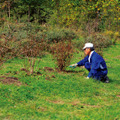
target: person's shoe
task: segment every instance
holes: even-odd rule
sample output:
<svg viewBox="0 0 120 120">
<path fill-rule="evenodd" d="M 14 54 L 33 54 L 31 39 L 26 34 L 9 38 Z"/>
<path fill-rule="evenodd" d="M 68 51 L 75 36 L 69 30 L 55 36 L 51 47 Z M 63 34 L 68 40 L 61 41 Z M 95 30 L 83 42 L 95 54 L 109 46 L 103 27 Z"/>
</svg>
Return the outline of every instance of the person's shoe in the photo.
<svg viewBox="0 0 120 120">
<path fill-rule="evenodd" d="M 109 79 L 108 76 L 105 76 L 104 79 L 104 83 L 109 83 Z"/>
</svg>

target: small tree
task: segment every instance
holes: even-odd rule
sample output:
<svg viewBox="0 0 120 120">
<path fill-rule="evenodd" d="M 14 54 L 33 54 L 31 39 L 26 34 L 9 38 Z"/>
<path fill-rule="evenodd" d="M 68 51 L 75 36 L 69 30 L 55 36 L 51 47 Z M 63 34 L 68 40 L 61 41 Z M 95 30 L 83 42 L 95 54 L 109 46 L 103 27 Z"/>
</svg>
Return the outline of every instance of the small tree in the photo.
<svg viewBox="0 0 120 120">
<path fill-rule="evenodd" d="M 53 57 L 57 60 L 56 64 L 58 68 L 58 70 L 62 71 L 66 69 L 65 68 L 70 64 L 71 59 L 73 55 L 73 47 L 71 43 L 71 41 L 67 42 L 62 42 L 54 43 L 56 44 L 52 46 L 52 51 Z"/>
</svg>

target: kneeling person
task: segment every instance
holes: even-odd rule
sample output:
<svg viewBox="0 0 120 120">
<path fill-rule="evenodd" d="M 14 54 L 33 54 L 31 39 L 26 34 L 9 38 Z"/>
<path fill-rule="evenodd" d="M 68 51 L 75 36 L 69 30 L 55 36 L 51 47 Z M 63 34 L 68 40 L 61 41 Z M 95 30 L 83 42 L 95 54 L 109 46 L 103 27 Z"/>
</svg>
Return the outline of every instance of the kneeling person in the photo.
<svg viewBox="0 0 120 120">
<path fill-rule="evenodd" d="M 107 83 L 109 82 L 109 80 L 107 76 L 108 71 L 107 68 L 106 64 L 104 60 L 99 54 L 94 51 L 94 47 L 92 43 L 86 43 L 84 47 L 83 48 L 84 52 L 87 56 L 83 59 L 77 63 L 76 64 L 72 64 L 71 67 L 81 66 L 85 66 L 85 67 L 89 72 L 88 77 L 87 75 L 87 79 L 89 79 L 91 77 L 95 79 L 103 81 Z"/>
</svg>

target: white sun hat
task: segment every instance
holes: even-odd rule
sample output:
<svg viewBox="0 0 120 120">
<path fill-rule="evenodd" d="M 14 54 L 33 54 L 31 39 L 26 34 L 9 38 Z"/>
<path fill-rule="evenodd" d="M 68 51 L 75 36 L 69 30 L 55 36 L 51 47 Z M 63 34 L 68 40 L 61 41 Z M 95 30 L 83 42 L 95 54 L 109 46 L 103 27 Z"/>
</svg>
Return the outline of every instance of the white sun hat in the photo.
<svg viewBox="0 0 120 120">
<path fill-rule="evenodd" d="M 83 48 L 84 51 L 86 48 L 93 48 L 93 44 L 91 43 L 86 43 Z"/>
</svg>

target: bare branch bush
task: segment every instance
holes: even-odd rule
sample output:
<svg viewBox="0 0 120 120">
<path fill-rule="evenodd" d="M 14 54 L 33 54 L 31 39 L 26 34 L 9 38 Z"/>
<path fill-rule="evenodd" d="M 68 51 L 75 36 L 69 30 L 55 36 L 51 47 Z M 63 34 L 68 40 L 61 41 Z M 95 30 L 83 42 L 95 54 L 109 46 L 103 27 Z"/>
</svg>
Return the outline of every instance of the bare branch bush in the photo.
<svg viewBox="0 0 120 120">
<path fill-rule="evenodd" d="M 34 37 L 32 36 L 30 40 L 27 41 L 22 43 L 20 51 L 20 53 L 24 58 L 24 63 L 25 71 L 26 71 L 28 75 L 33 74 L 37 69 L 39 67 L 40 59 L 44 54 L 44 52 L 43 52 L 45 49 L 47 45 L 47 43 L 43 40 L 45 39 L 38 40 Z"/>
<path fill-rule="evenodd" d="M 71 41 L 63 42 L 64 41 L 56 43 L 51 47 L 53 56 L 55 60 L 57 60 L 56 64 L 59 71 L 64 71 L 66 67 L 70 64 L 71 59 L 73 56 L 73 51 L 74 53 L 73 48 Z"/>
<path fill-rule="evenodd" d="M 36 32 L 34 36 L 32 35 L 30 35 L 34 32 L 28 32 L 31 34 L 26 34 L 27 33 L 23 26 L 16 26 L 10 23 L 6 23 L 3 27 L 4 28 L 0 35 L 0 65 L 1 65 L 8 60 L 13 58 L 16 57 L 22 58 L 24 59 L 24 63 L 23 64 L 26 70 L 27 74 L 32 74 L 38 69 L 38 65 L 40 61 L 40 58 L 46 53 L 42 51 L 44 51 L 49 49 L 49 44 L 44 40 L 44 36 L 41 37 L 36 35 Z M 18 35 L 22 32 L 22 36 Z M 25 27 L 26 30 L 28 28 L 26 27 Z M 25 31 L 25 34 L 23 34 L 24 33 Z"/>
<path fill-rule="evenodd" d="M 17 52 L 19 49 L 19 41 L 16 41 L 16 38 L 13 37 L 9 35 L 10 36 L 2 35 L 0 37 L 0 66 L 9 59 L 11 59 L 17 56 Z"/>
</svg>

